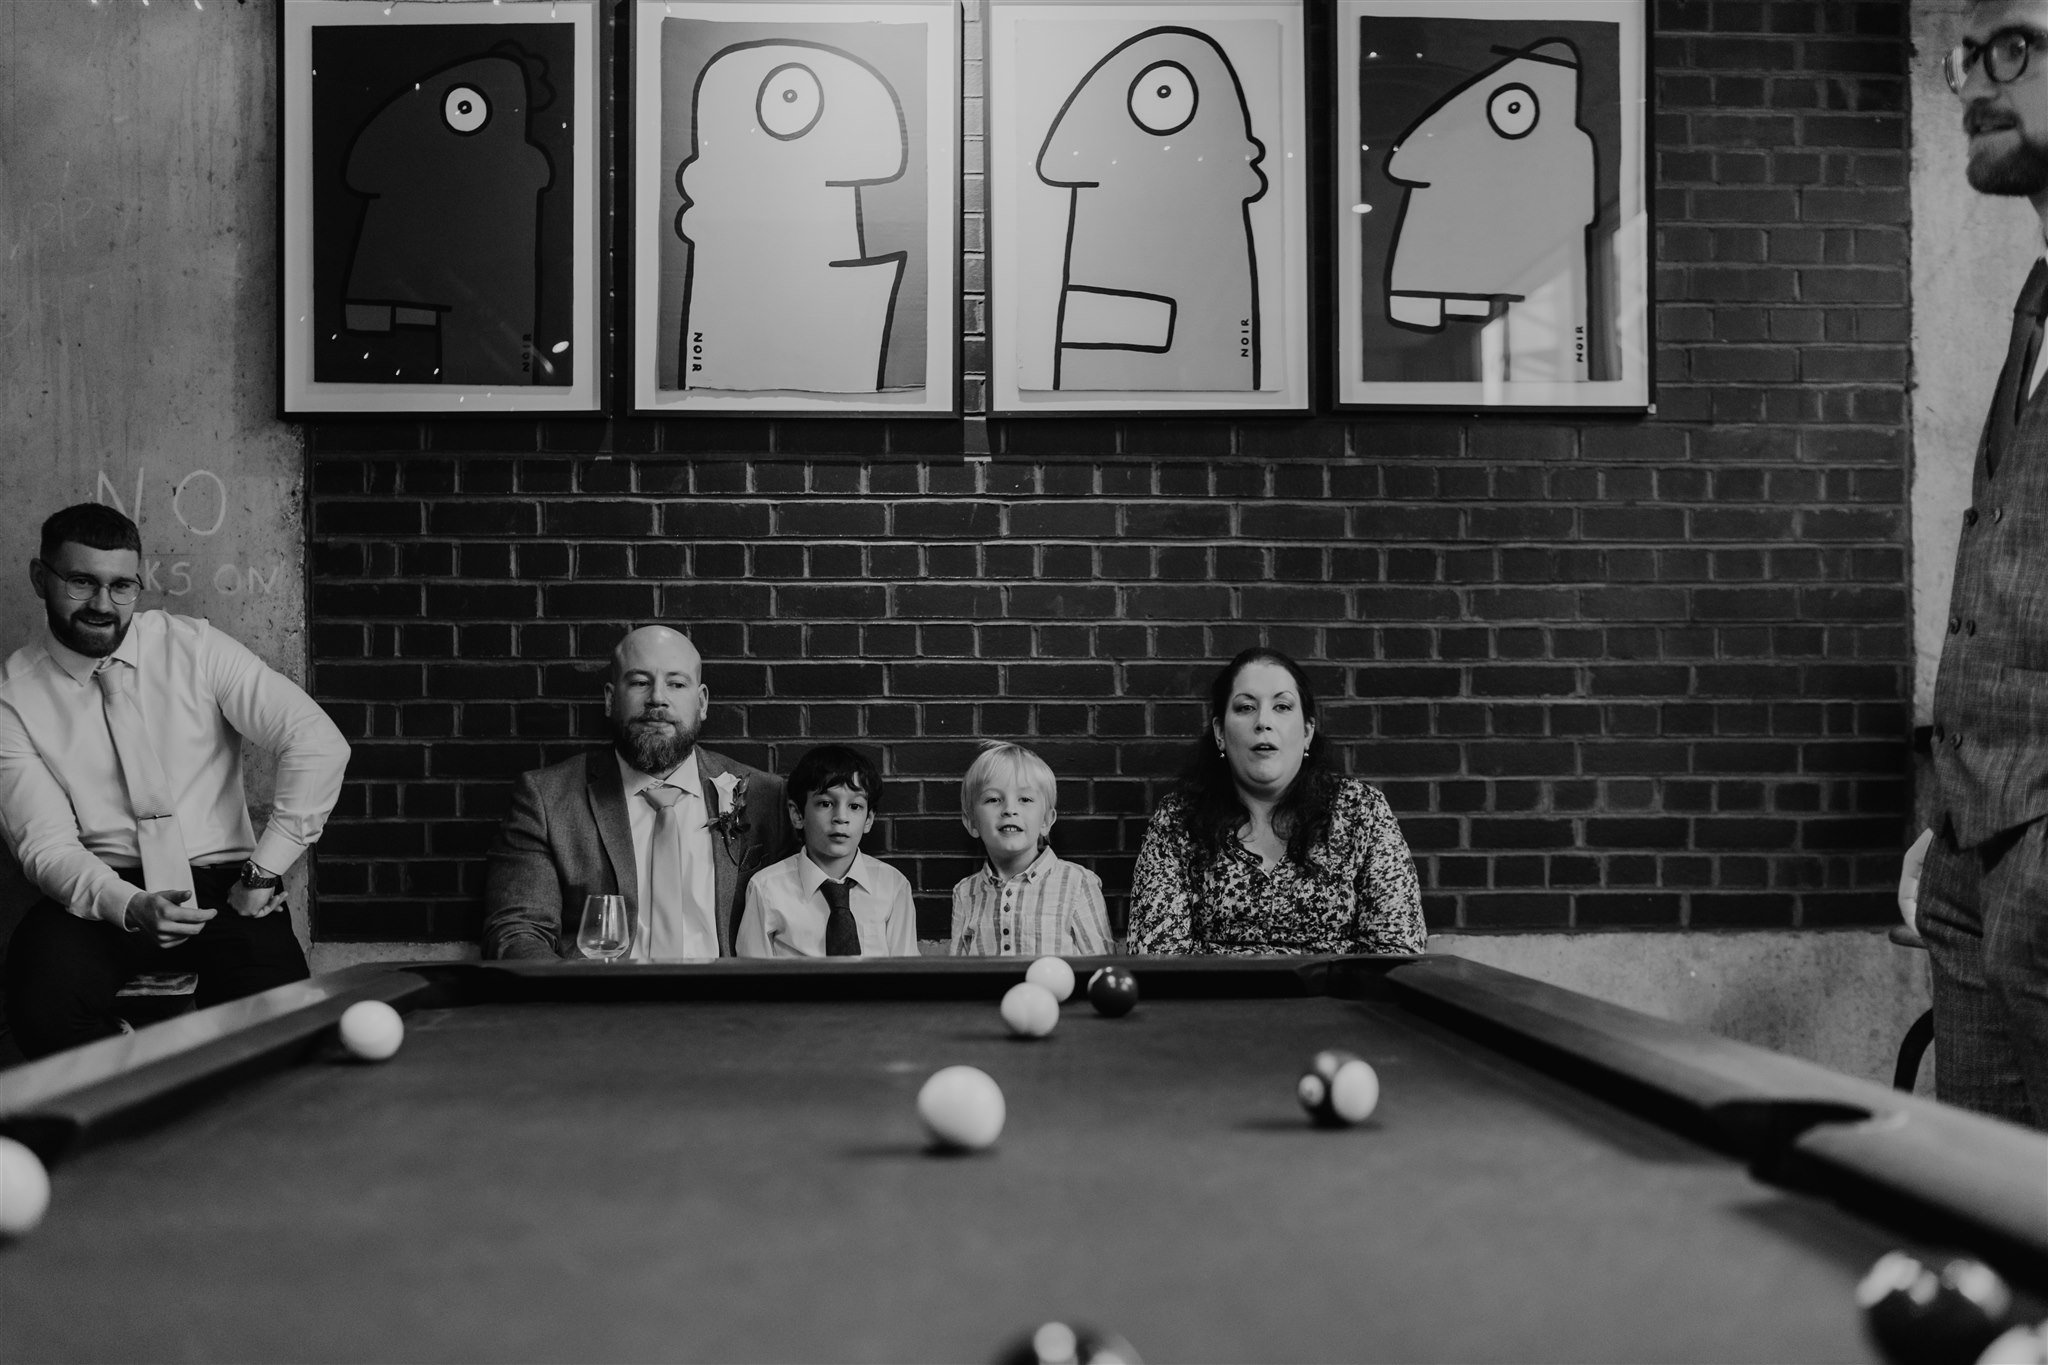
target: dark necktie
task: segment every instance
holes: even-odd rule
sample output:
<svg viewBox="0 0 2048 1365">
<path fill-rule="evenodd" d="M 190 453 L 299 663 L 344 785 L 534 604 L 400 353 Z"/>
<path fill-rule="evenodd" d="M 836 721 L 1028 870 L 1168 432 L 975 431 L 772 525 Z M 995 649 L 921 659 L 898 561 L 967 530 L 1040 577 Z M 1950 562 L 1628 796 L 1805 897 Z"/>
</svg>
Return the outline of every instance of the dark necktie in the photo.
<svg viewBox="0 0 2048 1365">
<path fill-rule="evenodd" d="M 856 923 L 850 908 L 850 888 L 848 882 L 826 880 L 819 885 L 830 909 L 825 933 L 826 955 L 831 956 L 860 956 L 861 949 Z"/>
<path fill-rule="evenodd" d="M 2048 310 L 2048 262 L 2037 258 L 2016 303 L 2008 353 L 1995 393 L 1985 438 L 1985 458 L 1987 474 L 1994 474 L 2006 450 L 2017 421 L 2030 395 L 2030 381 L 2042 344 L 2044 310 Z"/>
</svg>

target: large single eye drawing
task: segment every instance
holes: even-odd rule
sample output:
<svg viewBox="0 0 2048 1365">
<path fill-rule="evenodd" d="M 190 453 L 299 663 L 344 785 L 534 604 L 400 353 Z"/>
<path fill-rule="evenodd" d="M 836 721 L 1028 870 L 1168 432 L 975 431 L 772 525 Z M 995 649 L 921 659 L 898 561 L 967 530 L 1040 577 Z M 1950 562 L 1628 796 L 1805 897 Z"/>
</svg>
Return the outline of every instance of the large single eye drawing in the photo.
<svg viewBox="0 0 2048 1365">
<path fill-rule="evenodd" d="M 470 86 L 459 85 L 450 89 L 444 98 L 443 118 L 449 128 L 459 134 L 471 134 L 477 132 L 488 122 L 490 115 L 489 103 L 482 93 Z"/>
<path fill-rule="evenodd" d="M 1500 87 L 1489 98 L 1487 108 L 1488 119 L 1496 132 L 1505 139 L 1517 139 L 1527 136 L 1537 123 L 1539 115 L 1538 101 L 1533 91 L 1525 85 L 1514 83 Z"/>
<path fill-rule="evenodd" d="M 1145 68 L 1132 83 L 1128 96 L 1129 113 L 1139 126 L 1156 135 L 1172 135 L 1189 125 L 1194 116 L 1199 97 L 1195 80 L 1185 67 L 1176 62 L 1162 61 Z"/>
<path fill-rule="evenodd" d="M 823 99 L 821 86 L 815 74 L 807 67 L 797 64 L 786 64 L 771 71 L 761 85 L 757 99 L 757 114 L 761 127 L 779 140 L 794 140 L 808 133 L 821 116 Z"/>
</svg>

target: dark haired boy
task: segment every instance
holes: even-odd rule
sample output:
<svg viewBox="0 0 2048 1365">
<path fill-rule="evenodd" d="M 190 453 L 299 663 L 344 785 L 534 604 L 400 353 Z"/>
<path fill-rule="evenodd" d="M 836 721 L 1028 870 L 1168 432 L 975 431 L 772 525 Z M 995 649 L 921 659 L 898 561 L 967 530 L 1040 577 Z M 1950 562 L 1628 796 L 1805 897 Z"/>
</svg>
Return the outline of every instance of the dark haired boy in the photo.
<svg viewBox="0 0 2048 1365">
<path fill-rule="evenodd" d="M 912 886 L 900 872 L 859 850 L 881 801 L 882 781 L 873 763 L 859 751 L 839 744 L 813 748 L 799 761 L 787 782 L 787 814 L 803 845 L 800 851 L 758 873 L 749 884 L 734 951 L 741 957 L 865 957 L 918 955 Z"/>
</svg>

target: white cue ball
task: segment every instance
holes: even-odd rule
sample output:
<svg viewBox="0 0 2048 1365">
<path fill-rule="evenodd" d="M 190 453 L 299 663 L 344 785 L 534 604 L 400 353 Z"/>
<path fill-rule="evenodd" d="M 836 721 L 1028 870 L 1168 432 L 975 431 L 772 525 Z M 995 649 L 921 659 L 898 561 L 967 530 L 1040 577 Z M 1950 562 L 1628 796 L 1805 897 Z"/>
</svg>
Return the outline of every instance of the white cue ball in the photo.
<svg viewBox="0 0 2048 1365">
<path fill-rule="evenodd" d="M 956 1064 L 933 1073 L 920 1090 L 917 1101 L 918 1114 L 932 1139 L 944 1148 L 975 1152 L 991 1146 L 1001 1134 L 1006 1115 L 1004 1098 L 996 1082 L 980 1069 Z"/>
<path fill-rule="evenodd" d="M 1045 956 L 1036 959 L 1027 971 L 1026 981 L 1043 987 L 1051 993 L 1057 1002 L 1063 1002 L 1070 998 L 1075 988 L 1076 980 L 1073 970 L 1062 958 L 1055 956 Z"/>
<path fill-rule="evenodd" d="M 342 1044 L 351 1055 L 364 1061 L 384 1061 L 398 1051 L 404 1036 L 404 1026 L 399 1014 L 390 1006 L 380 1001 L 360 1001 L 348 1007 L 340 1018 L 339 1031 Z"/>
<path fill-rule="evenodd" d="M 1371 1116 L 1376 1108 L 1380 1097 L 1380 1084 L 1375 1070 L 1363 1060 L 1352 1060 L 1340 1065 L 1330 1083 L 1330 1105 L 1338 1117 L 1347 1124 L 1356 1124 Z"/>
<path fill-rule="evenodd" d="M 40 1222 L 48 1206 L 50 1191 L 49 1179 L 42 1163 L 32 1150 L 13 1139 L 0 1137 L 0 1239 L 20 1237 L 32 1231 Z"/>
<path fill-rule="evenodd" d="M 2013 1327 L 1991 1342 L 1978 1358 L 1978 1365 L 2041 1365 L 2048 1360 L 2048 1322 L 2032 1326 L 2022 1325 Z"/>
<path fill-rule="evenodd" d="M 1003 997 L 1000 1008 L 1003 1019 L 1013 1033 L 1022 1037 L 1036 1038 L 1045 1036 L 1055 1029 L 1060 1017 L 1060 1005 L 1053 993 L 1043 986 L 1028 981 L 1011 987 Z"/>
</svg>

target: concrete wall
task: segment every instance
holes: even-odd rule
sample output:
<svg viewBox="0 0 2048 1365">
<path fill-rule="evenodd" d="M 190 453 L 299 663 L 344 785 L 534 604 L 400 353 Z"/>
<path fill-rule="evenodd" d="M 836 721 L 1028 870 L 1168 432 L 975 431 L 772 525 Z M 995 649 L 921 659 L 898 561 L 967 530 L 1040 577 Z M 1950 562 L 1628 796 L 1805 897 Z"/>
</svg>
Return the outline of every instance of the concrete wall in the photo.
<svg viewBox="0 0 2048 1365">
<path fill-rule="evenodd" d="M 1432 938 L 1430 948 L 1520 973 L 1624 1006 L 1803 1058 L 1873 1081 L 1890 1084 L 1900 1041 L 1930 1002 L 1926 953 L 1890 944 L 1883 930 L 1851 929 L 1841 931 L 1665 934 L 1441 935 Z M 1919 1092 L 1932 1094 L 1932 1053 L 1921 1071 Z"/>
<path fill-rule="evenodd" d="M 211 619 L 295 679 L 306 674 L 302 437 L 275 417 L 275 13 L 270 5 L 13 0 L 0 6 L 0 375 L 0 458 L 6 461 L 7 506 L 0 518 L 0 647 L 11 652 L 39 627 L 39 607 L 25 587 L 40 518 L 67 503 L 95 499 L 121 507 L 142 527 L 149 605 Z M 252 798 L 265 804 L 271 762 L 252 753 Z"/>
</svg>

